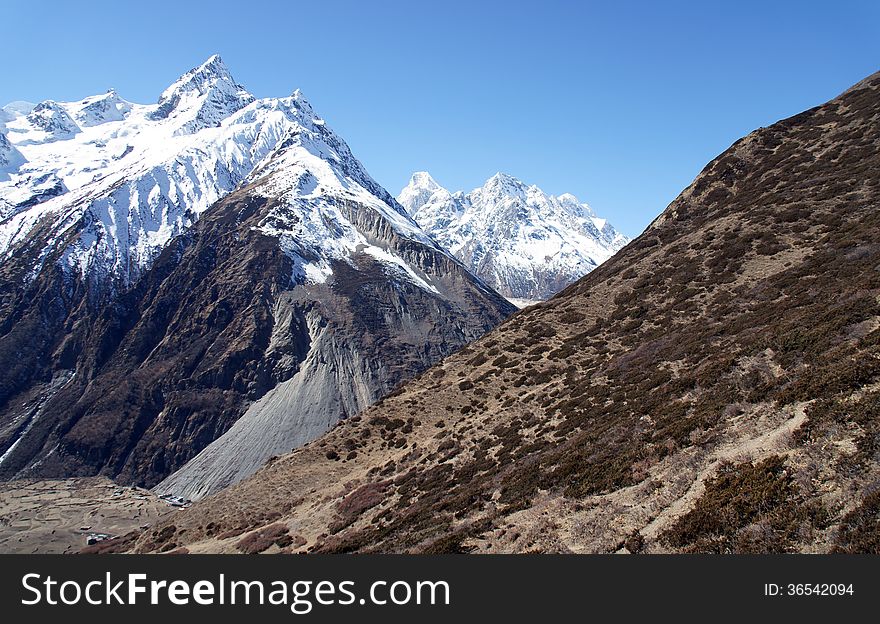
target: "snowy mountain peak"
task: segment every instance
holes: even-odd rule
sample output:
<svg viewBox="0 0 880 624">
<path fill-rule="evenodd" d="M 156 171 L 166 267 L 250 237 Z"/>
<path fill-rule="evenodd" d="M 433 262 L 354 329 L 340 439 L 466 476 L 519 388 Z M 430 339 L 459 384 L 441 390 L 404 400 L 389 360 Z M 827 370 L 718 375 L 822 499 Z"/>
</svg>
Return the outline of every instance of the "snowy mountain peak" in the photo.
<svg viewBox="0 0 880 624">
<path fill-rule="evenodd" d="M 439 185 L 427 171 L 419 171 L 412 174 L 409 184 L 409 186 L 414 187 L 422 188 L 433 191 L 441 188 Z"/>
<path fill-rule="evenodd" d="M 506 198 L 515 198 L 521 200 L 525 200 L 529 191 L 529 187 L 520 180 L 506 173 L 498 172 L 487 180 L 483 187 L 474 192 L 491 199 L 492 203 L 500 201 Z"/>
<path fill-rule="evenodd" d="M 603 219 L 596 217 L 590 208 L 568 193 L 555 197 L 508 174 L 496 173 L 485 184 L 469 193 L 457 192 L 453 194 L 439 186 L 435 188 L 426 182 L 432 178 L 415 174 L 398 199 L 422 227 L 475 273 L 499 292 L 515 302 L 546 299 L 597 266 L 629 241 Z"/>
<path fill-rule="evenodd" d="M 219 55 L 213 55 L 203 64 L 187 72 L 170 85 L 160 96 L 157 107 L 150 115 L 152 120 L 171 119 L 179 126 L 176 134 L 190 134 L 204 128 L 217 126 L 222 119 L 250 104 L 255 98 L 233 79 L 231 74 Z"/>
<path fill-rule="evenodd" d="M 409 182 L 399 195 L 397 200 L 406 210 L 411 215 L 418 209 L 428 204 L 433 194 L 438 191 L 445 191 L 431 176 L 428 172 L 421 171 L 413 173 Z"/>
<path fill-rule="evenodd" d="M 45 133 L 44 142 L 67 139 L 80 132 L 80 128 L 60 104 L 51 100 L 47 100 L 36 105 L 27 115 L 28 122 L 35 128 Z"/>
<path fill-rule="evenodd" d="M 185 73 L 181 76 L 164 91 L 160 97 L 160 101 L 169 98 L 175 93 L 180 93 L 197 90 L 203 93 L 218 83 L 228 83 L 237 86 L 228 68 L 222 60 L 220 56 L 215 54 L 203 63 Z"/>
<path fill-rule="evenodd" d="M 106 93 L 85 98 L 79 102 L 68 104 L 66 108 L 81 128 L 89 127 L 109 122 L 122 120 L 131 110 L 132 105 L 118 96 L 115 90 L 111 88 Z"/>
<path fill-rule="evenodd" d="M 515 177 L 503 172 L 498 172 L 487 180 L 484 186 L 488 187 L 507 186 L 524 186 L 522 181 Z"/>
<path fill-rule="evenodd" d="M 583 204 L 579 201 L 577 197 L 569 193 L 563 193 L 556 198 L 562 203 L 566 205 L 574 206 L 587 207 L 587 204 Z"/>
<path fill-rule="evenodd" d="M 331 263 L 348 258 L 362 246 L 372 250 L 370 238 L 357 228 L 381 222 L 384 230 L 438 249 L 387 191 L 372 179 L 341 138 L 325 124 L 298 89 L 290 97 L 255 99 L 233 79 L 218 55 L 176 80 L 153 106 L 123 101 L 114 90 L 76 102 L 43 102 L 25 117 L 17 111 L 6 111 L 11 119 L 0 126 L 0 261 L 10 258 L 36 228 L 46 235 L 45 252 L 34 260 L 30 275 L 35 277 L 49 258 L 58 258 L 63 269 L 111 289 L 135 283 L 172 238 L 186 231 L 217 200 L 248 183 L 280 205 L 262 226 L 264 233 L 276 237 L 297 265 L 301 278 L 326 279 Z M 72 130 L 65 140 L 47 133 Z M 357 205 L 364 214 L 345 216 Z"/>
<path fill-rule="evenodd" d="M 219 74 L 225 72 L 228 76 L 229 72 L 228 69 L 219 54 L 215 53 L 208 58 L 198 69 L 215 72 Z"/>
</svg>

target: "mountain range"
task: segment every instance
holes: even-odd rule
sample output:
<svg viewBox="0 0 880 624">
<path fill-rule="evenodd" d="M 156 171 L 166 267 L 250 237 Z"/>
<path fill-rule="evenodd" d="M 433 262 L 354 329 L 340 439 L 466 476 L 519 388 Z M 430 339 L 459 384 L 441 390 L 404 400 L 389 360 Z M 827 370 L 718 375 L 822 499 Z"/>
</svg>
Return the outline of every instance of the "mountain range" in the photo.
<svg viewBox="0 0 880 624">
<path fill-rule="evenodd" d="M 298 90 L 285 98 L 254 98 L 216 55 L 173 82 L 152 104 L 130 103 L 113 90 L 75 102 L 12 103 L 0 109 L 0 464 L 3 496 L 0 542 L 22 544 L 11 531 L 28 522 L 26 548 L 38 548 L 49 528 L 47 500 L 67 499 L 53 548 L 70 548 L 85 515 L 104 508 L 128 534 L 96 545 L 100 552 L 373 552 L 440 553 L 880 552 L 880 104 L 880 73 L 870 76 L 829 102 L 750 133 L 712 160 L 640 236 L 630 241 L 572 195 L 553 196 L 501 172 L 470 193 L 446 191 L 427 172 L 416 172 L 396 200 L 377 182 Z M 121 485 L 149 487 L 124 491 L 112 506 L 100 499 Z M 169 512 L 167 500 L 187 508 Z"/>
<path fill-rule="evenodd" d="M 440 185 L 426 172 L 416 172 L 397 198 L 419 225 L 445 248 L 449 250 L 475 274 L 500 293 L 520 306 L 547 299 L 595 268 L 627 244 L 630 240 L 616 231 L 607 220 L 597 217 L 587 204 L 580 203 L 572 194 L 548 195 L 536 186 L 529 186 L 514 177 L 501 173 L 492 176 L 483 186 L 468 193 L 451 193 Z"/>
<path fill-rule="evenodd" d="M 551 299 L 515 313 L 502 324 L 316 440 L 274 460 L 251 477 L 201 501 L 153 527 L 107 544 L 107 551 L 173 552 L 880 552 L 880 210 L 880 72 L 824 104 L 747 135 L 713 160 L 640 236 L 605 263 Z"/>
</svg>

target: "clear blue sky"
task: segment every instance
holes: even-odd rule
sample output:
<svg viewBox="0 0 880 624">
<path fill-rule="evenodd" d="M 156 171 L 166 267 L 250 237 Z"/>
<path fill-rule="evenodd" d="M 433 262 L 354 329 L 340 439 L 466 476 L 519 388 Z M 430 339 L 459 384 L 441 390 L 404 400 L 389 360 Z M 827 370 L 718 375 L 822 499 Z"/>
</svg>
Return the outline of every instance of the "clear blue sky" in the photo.
<svg viewBox="0 0 880 624">
<path fill-rule="evenodd" d="M 217 51 L 239 81 L 257 96 L 282 96 L 300 87 L 321 116 L 346 139 L 374 177 L 396 195 L 413 170 L 429 170 L 446 188 L 470 190 L 500 169 L 554 193 L 572 192 L 631 236 L 640 232 L 693 178 L 706 162 L 747 132 L 827 100 L 880 67 L 880 2 L 817 1 L 631 2 L 542 1 L 538 2 L 296 1 L 176 2 L 4 2 L 0 100 L 74 100 L 115 87 L 124 99 L 152 103 L 170 82 Z"/>
</svg>

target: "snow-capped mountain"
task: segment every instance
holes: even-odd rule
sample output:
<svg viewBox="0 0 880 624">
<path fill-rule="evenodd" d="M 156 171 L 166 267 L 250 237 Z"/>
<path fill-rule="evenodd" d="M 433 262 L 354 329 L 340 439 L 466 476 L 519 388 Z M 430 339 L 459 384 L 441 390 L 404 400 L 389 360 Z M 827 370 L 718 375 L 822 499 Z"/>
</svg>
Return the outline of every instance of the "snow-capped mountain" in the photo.
<svg viewBox="0 0 880 624">
<path fill-rule="evenodd" d="M 589 207 L 570 194 L 548 195 L 535 185 L 529 186 L 514 177 L 501 173 L 492 176 L 483 186 L 468 193 L 451 193 L 440 185 L 426 172 L 416 172 L 397 199 L 426 231 L 488 284 L 510 300 L 520 304 L 546 299 L 592 270 L 630 241 L 604 219 L 597 217 Z"/>
<path fill-rule="evenodd" d="M 9 257 L 39 224 L 46 235 L 44 250 L 35 260 L 34 273 L 49 255 L 48 250 L 63 244 L 63 260 L 69 268 L 99 283 L 131 284 L 137 279 L 171 238 L 183 232 L 211 205 L 245 181 L 283 142 L 301 142 L 301 154 L 321 165 L 311 168 L 310 194 L 339 193 L 340 197 L 351 197 L 380 188 L 356 162 L 345 144 L 328 129 L 298 91 L 286 98 L 256 99 L 234 80 L 218 55 L 183 75 L 162 93 L 156 105 L 138 105 L 123 100 L 114 90 L 76 102 L 42 102 L 29 110 L 21 104 L 6 107 L 5 137 L 0 146 L 0 260 Z M 386 192 L 375 205 L 414 235 L 422 235 Z M 79 230 L 73 241 L 68 234 L 70 227 Z"/>
<path fill-rule="evenodd" d="M 203 495 L 250 474 L 271 456 L 308 442 L 347 416 L 353 416 L 403 382 L 502 321 L 514 308 L 427 235 L 385 189 L 381 187 L 298 91 L 285 98 L 253 99 L 216 56 L 176 80 L 152 106 L 130 103 L 112 91 L 77 102 L 20 103 L 4 109 L 3 144 L 8 178 L 0 186 L 0 478 L 102 474 L 192 497 Z"/>
</svg>

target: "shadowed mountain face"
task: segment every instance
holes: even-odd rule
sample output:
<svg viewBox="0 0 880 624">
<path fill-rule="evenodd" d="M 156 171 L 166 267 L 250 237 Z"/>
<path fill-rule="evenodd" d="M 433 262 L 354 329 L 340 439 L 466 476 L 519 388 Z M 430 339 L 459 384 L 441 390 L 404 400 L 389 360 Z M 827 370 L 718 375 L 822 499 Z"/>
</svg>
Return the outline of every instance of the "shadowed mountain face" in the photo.
<svg viewBox="0 0 880 624">
<path fill-rule="evenodd" d="M 252 195 L 247 187 L 218 202 L 189 232 L 166 248 L 138 287 L 96 312 L 73 293 L 74 308 L 65 318 L 63 279 L 40 278 L 18 303 L 25 315 L 4 338 L 18 346 L 19 355 L 28 347 L 29 323 L 65 328 L 55 349 L 42 365 L 49 381 L 31 387 L 25 396 L 7 403 L 6 440 L 21 417 L 17 440 L 0 465 L 4 476 L 108 474 L 124 482 L 154 485 L 224 433 L 249 407 L 295 379 L 309 384 L 311 395 L 295 396 L 263 414 L 253 435 L 273 442 L 204 464 L 190 476 L 198 482 L 175 481 L 180 493 L 196 496 L 249 474 L 271 455 L 284 452 L 328 429 L 337 419 L 356 413 L 406 379 L 496 324 L 513 308 L 493 292 L 478 284 L 459 264 L 440 251 L 395 234 L 382 219 L 356 204 L 345 206 L 353 219 L 364 218 L 363 231 L 375 242 L 409 260 L 436 288 L 436 292 L 389 273 L 388 267 L 368 253 L 354 253 L 352 263 L 333 261 L 333 278 L 322 284 L 295 283 L 295 264 L 274 239 L 257 228 L 272 210 L 272 200 Z M 14 351 L 4 351 L 10 369 Z M 53 302 L 58 301 L 57 317 L 51 317 Z"/>
<path fill-rule="evenodd" d="M 271 463 L 249 479 L 203 501 L 125 546 L 147 552 L 185 545 L 190 551 L 291 550 L 329 551 L 608 552 L 698 551 L 702 552 L 879 551 L 880 473 L 880 209 L 880 74 L 875 74 L 829 103 L 750 134 L 712 161 L 645 233 L 596 270 L 548 302 L 515 314 L 507 322 L 314 442 Z"/>
<path fill-rule="evenodd" d="M 515 308 L 437 246 L 374 180 L 299 93 L 282 100 L 255 100 L 234 83 L 217 57 L 179 79 L 154 106 L 137 106 L 89 129 L 116 123 L 166 133 L 164 148 L 184 150 L 155 169 L 149 146 L 144 148 L 146 169 L 114 170 L 102 179 L 32 206 L 18 206 L 14 215 L 0 220 L 6 246 L 0 269 L 0 478 L 105 475 L 125 483 L 152 486 L 167 478 L 159 489 L 194 498 L 250 475 L 272 455 L 283 453 L 323 433 L 342 418 L 355 414 L 403 382 L 499 323 Z M 197 198 L 223 197 L 197 209 L 183 189 L 198 189 Z M 234 158 L 235 176 L 219 165 L 216 154 Z M 120 177 L 120 184 L 105 189 L 111 176 Z"/>
</svg>

